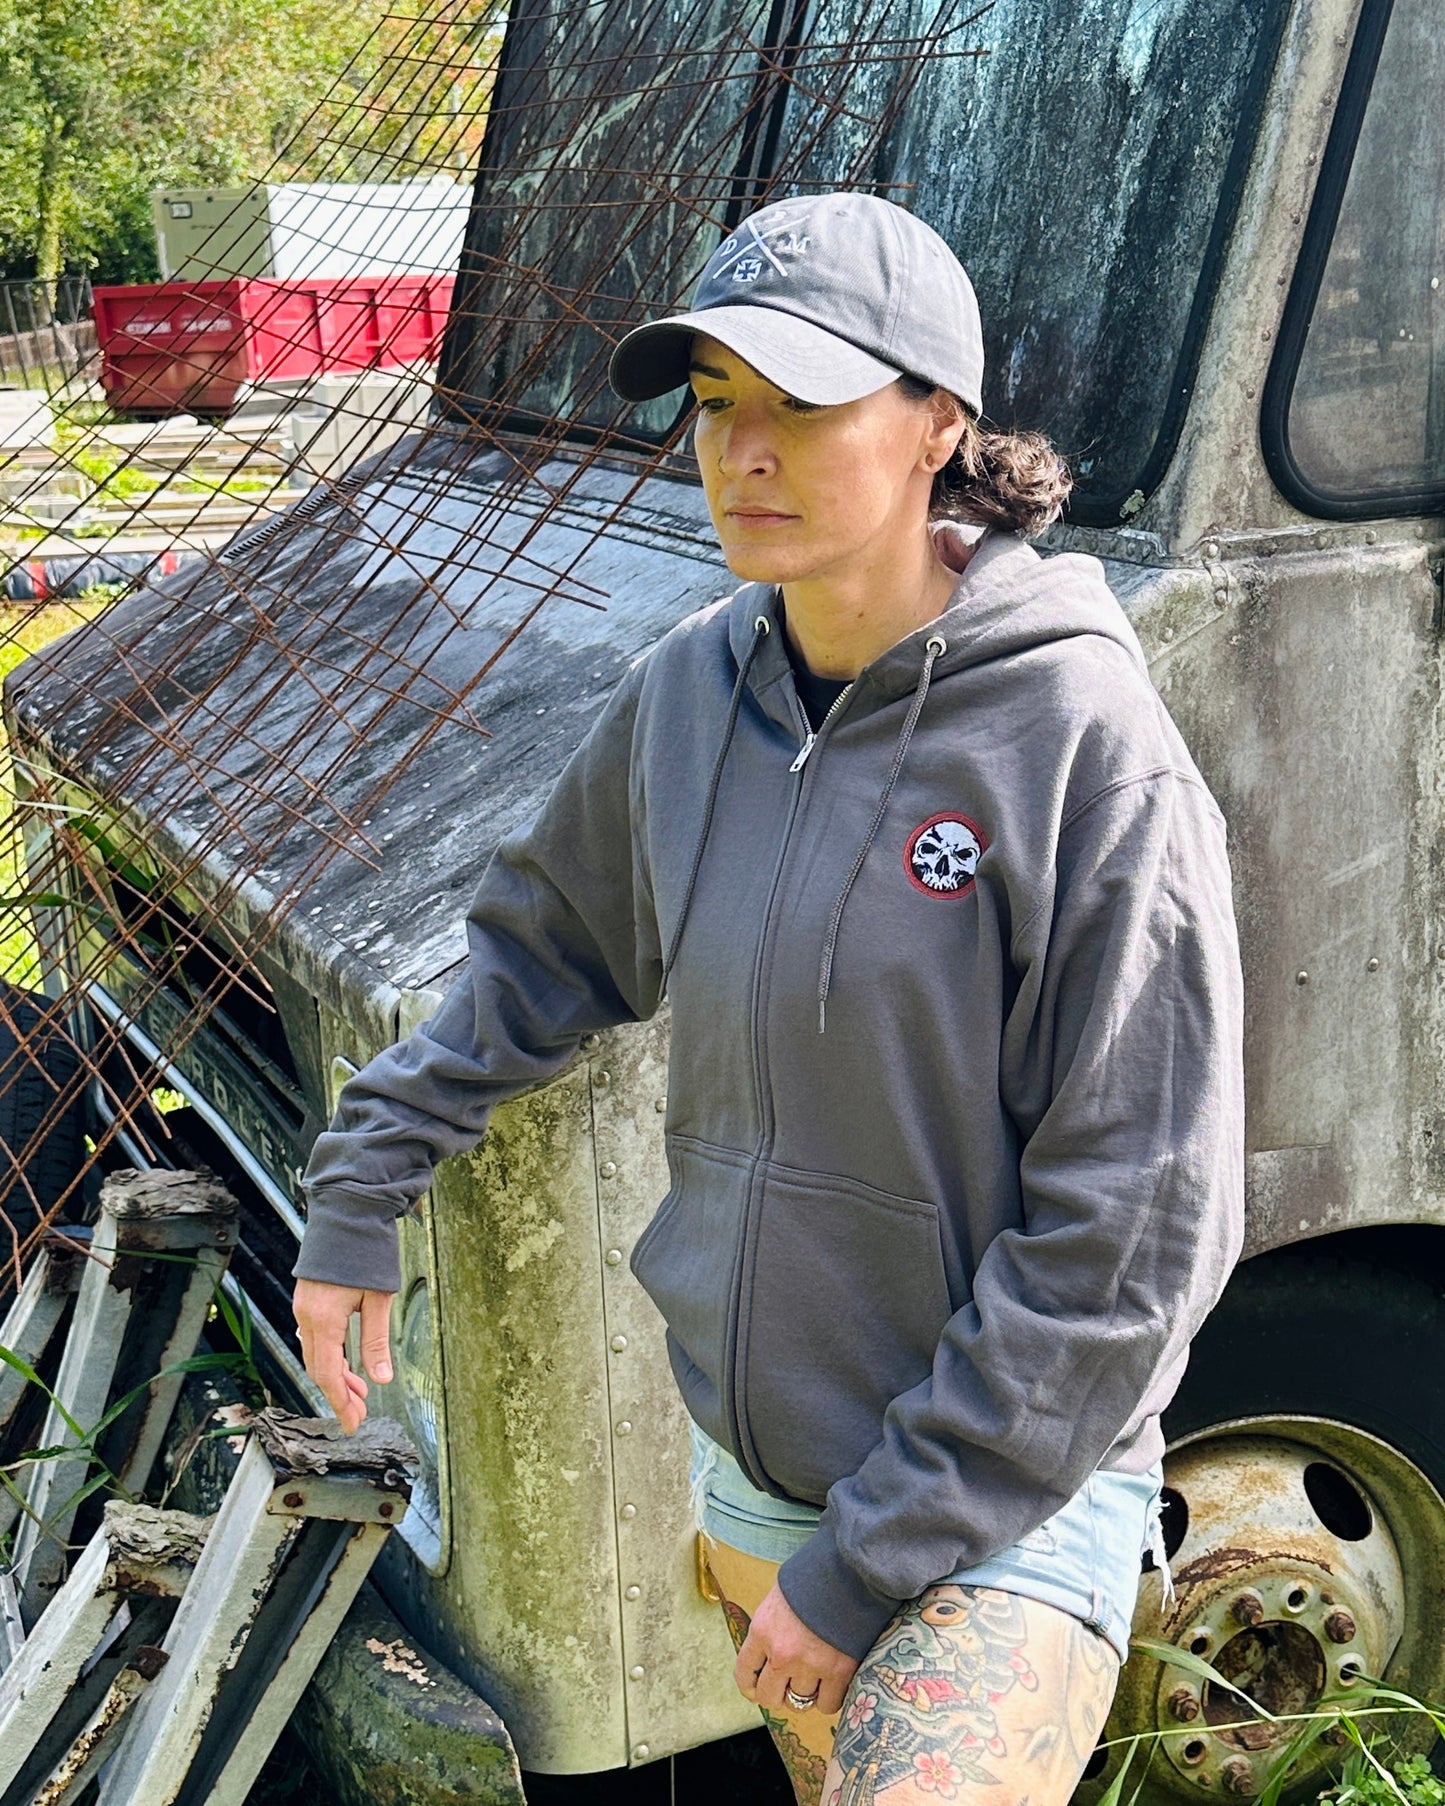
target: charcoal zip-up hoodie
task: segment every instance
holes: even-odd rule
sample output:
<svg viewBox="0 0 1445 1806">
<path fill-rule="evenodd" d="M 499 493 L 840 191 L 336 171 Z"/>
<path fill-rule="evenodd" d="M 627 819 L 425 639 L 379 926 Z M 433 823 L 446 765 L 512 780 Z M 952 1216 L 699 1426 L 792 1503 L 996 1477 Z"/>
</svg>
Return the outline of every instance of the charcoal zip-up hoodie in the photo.
<svg viewBox="0 0 1445 1806">
<path fill-rule="evenodd" d="M 1239 1255 L 1243 1226 L 1242 986 L 1223 819 L 1149 678 L 1138 640 L 1093 557 L 1040 555 L 1015 535 L 986 532 L 943 614 L 868 664 L 811 740 L 790 671 L 775 589 L 754 583 L 668 632 L 629 672 L 534 822 L 498 847 L 468 911 L 469 965 L 433 1018 L 351 1078 L 305 1172 L 310 1214 L 296 1274 L 387 1291 L 399 1285 L 394 1219 L 425 1190 L 433 1161 L 476 1142 L 495 1103 L 561 1071 L 586 1033 L 673 1006 L 666 1135 L 672 1185 L 632 1252 L 632 1269 L 666 1318 L 673 1369 L 692 1415 L 762 1489 L 827 1505 L 816 1533 L 779 1577 L 796 1613 L 830 1644 L 861 1658 L 895 1607 L 943 1574 L 996 1553 L 1059 1509 L 1098 1465 L 1142 1471 L 1163 1452 L 1158 1414 L 1179 1385 L 1190 1341 Z"/>
</svg>

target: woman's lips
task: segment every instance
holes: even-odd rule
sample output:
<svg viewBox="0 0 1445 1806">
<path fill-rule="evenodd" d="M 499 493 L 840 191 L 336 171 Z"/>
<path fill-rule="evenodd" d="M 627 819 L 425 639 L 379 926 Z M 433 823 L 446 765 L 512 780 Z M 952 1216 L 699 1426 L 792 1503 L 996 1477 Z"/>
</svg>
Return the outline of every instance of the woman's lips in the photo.
<svg viewBox="0 0 1445 1806">
<path fill-rule="evenodd" d="M 728 510 L 726 518 L 731 522 L 750 528 L 763 528 L 787 523 L 800 518 L 795 515 L 765 510 Z"/>
</svg>

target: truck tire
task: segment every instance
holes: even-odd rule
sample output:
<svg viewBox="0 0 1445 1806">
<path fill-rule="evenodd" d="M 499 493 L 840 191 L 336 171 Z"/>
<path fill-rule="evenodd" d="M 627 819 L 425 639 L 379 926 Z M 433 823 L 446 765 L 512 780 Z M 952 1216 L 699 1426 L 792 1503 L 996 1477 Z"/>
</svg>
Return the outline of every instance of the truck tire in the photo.
<svg viewBox="0 0 1445 1806">
<path fill-rule="evenodd" d="M 1202 1656 L 1275 1714 L 1326 1711 L 1332 1702 L 1363 1704 L 1370 1674 L 1431 1703 L 1445 1698 L 1445 1588 L 1437 1551 L 1445 1544 L 1445 1322 L 1445 1294 L 1420 1241 L 1407 1232 L 1388 1260 L 1306 1243 L 1244 1262 L 1195 1341 L 1185 1379 L 1165 1418 L 1165 1544 L 1178 1594 L 1172 1607 L 1165 1602 L 1161 1580 L 1144 1576 L 1134 1631 Z M 1265 1787 L 1295 1727 L 1241 1724 L 1238 1699 L 1187 1670 L 1137 1650 L 1123 1671 L 1106 1739 L 1143 1733 L 1153 1747 L 1148 1794 L 1157 1801 L 1248 1796 Z M 1312 1799 L 1341 1750 L 1327 1739 L 1316 1744 L 1298 1771 L 1298 1792 Z M 1383 1721 L 1408 1748 L 1429 1749 L 1436 1738 L 1427 1718 Z M 1091 1774 L 1092 1792 L 1116 1771 L 1113 1758 Z M 1354 1242 L 1356 1251 L 1388 1245 L 1365 1238 Z"/>
<path fill-rule="evenodd" d="M 9 1156 L 23 1163 L 26 1184 L 10 1169 L 0 1174 L 0 1208 L 21 1237 L 34 1227 L 39 1215 L 50 1211 L 85 1168 L 84 1099 L 77 1082 L 81 1058 L 55 1021 L 51 999 L 8 983 L 3 986 L 5 1008 L 0 1018 L 0 1142 Z M 83 1212 L 79 1188 L 73 1188 L 62 1215 L 78 1220 Z M 41 1126 L 67 1092 L 70 1098 L 40 1140 Z M 9 1293 L 9 1281 L 0 1272 L 0 1299 Z M 0 1223 L 0 1236 L 8 1244 L 8 1234 Z M 0 1243 L 0 1256 L 10 1251 Z"/>
</svg>

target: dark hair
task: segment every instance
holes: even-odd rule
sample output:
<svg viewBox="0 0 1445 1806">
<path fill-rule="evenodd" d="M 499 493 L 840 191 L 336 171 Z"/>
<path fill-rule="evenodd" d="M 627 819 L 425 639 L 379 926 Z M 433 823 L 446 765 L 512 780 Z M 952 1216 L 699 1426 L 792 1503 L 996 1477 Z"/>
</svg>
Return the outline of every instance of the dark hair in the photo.
<svg viewBox="0 0 1445 1806">
<path fill-rule="evenodd" d="M 954 454 L 934 477 L 929 516 L 1000 527 L 1026 536 L 1040 533 L 1058 517 L 1074 483 L 1065 462 L 1044 434 L 1033 432 L 995 432 L 981 427 L 966 406 L 954 397 L 965 427 Z M 898 379 L 905 396 L 920 402 L 933 399 L 937 386 L 906 373 Z"/>
</svg>

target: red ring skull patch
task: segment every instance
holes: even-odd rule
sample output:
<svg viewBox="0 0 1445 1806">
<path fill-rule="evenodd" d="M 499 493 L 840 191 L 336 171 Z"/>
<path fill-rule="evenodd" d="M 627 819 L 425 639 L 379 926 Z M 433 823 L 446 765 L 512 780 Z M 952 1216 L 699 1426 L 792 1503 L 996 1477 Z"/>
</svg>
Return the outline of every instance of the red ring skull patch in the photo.
<svg viewBox="0 0 1445 1806">
<path fill-rule="evenodd" d="M 956 897 L 964 895 L 974 888 L 978 859 L 989 844 L 988 837 L 977 823 L 962 813 L 950 811 L 934 815 L 914 829 L 906 844 L 903 863 L 906 874 L 915 888 L 927 895 L 937 897 Z"/>
</svg>

